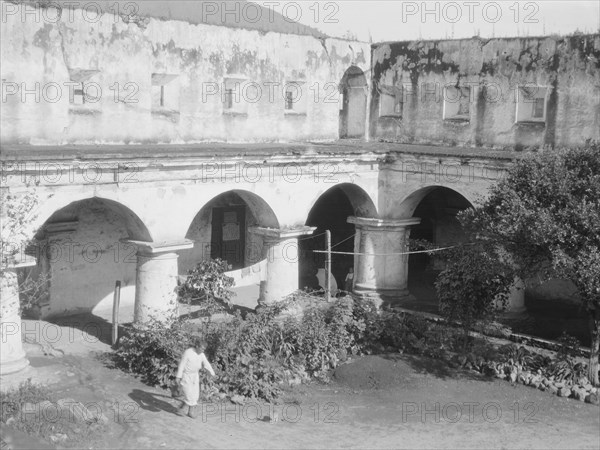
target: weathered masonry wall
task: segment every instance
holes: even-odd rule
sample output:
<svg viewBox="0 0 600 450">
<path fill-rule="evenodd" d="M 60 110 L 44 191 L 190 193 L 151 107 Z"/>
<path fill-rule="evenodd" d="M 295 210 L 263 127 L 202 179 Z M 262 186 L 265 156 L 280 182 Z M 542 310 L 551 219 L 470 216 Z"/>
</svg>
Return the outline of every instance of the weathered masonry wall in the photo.
<svg viewBox="0 0 600 450">
<path fill-rule="evenodd" d="M 338 85 L 346 70 L 353 65 L 366 72 L 370 67 L 370 49 L 368 44 L 315 36 L 288 34 L 150 18 L 138 23 L 125 23 L 121 16 L 105 13 L 96 21 L 86 20 L 80 10 L 64 11 L 59 20 L 55 10 L 30 7 L 30 14 L 3 14 L 0 35 L 2 63 L 1 70 L 2 86 L 1 123 L 4 143 L 62 144 L 69 143 L 173 143 L 209 141 L 247 142 L 334 139 L 338 137 L 339 101 Z M 285 91 L 292 82 L 293 108 L 286 110 Z M 226 105 L 225 90 L 230 88 L 234 86 L 233 105 Z M 78 104 L 84 96 L 77 94 L 82 82 L 86 96 L 84 104 Z"/>
<path fill-rule="evenodd" d="M 172 251 L 178 255 L 178 275 L 183 275 L 197 263 L 210 257 L 212 214 L 214 207 L 243 204 L 247 215 L 240 229 L 245 234 L 247 250 L 240 275 L 254 282 L 267 271 L 264 251 L 269 244 L 261 237 L 249 232 L 253 226 L 284 230 L 299 229 L 305 225 L 313 207 L 333 188 L 341 188 L 352 205 L 352 214 L 368 221 L 401 221 L 413 218 L 415 209 L 428 193 L 443 187 L 472 202 L 499 178 L 510 160 L 464 155 L 460 157 L 387 151 L 401 146 L 378 144 L 354 144 L 355 152 L 350 145 L 281 145 L 280 150 L 255 149 L 244 156 L 231 156 L 239 147 L 224 144 L 220 150 L 212 148 L 193 157 L 175 145 L 144 157 L 142 149 L 137 157 L 128 146 L 107 146 L 91 156 L 89 147 L 43 148 L 28 146 L 3 146 L 4 170 L 7 186 L 16 193 L 29 190 L 23 179 L 37 183 L 36 191 L 40 202 L 34 218 L 39 247 L 34 249 L 39 271 L 50 274 L 49 296 L 40 313 L 45 316 L 79 313 L 110 305 L 116 279 L 122 281 L 122 300 L 132 302 L 136 294 L 139 265 L 139 248 L 130 241 L 143 241 L 151 244 L 180 243 L 187 239 L 194 242 L 189 248 Z M 402 268 L 382 260 L 371 266 L 384 267 L 391 278 Z M 298 282 L 298 272 L 283 281 L 291 285 Z M 215 163 L 214 154 L 219 151 L 230 155 Z M 445 223 L 440 222 L 439 232 L 451 238 Z M 67 156 L 69 151 L 77 151 L 77 158 Z M 442 236 L 436 242 L 445 242 Z"/>
<path fill-rule="evenodd" d="M 408 143 L 503 147 L 519 149 L 544 145 L 557 146 L 579 145 L 590 139 L 600 139 L 600 35 L 576 35 L 565 37 L 470 39 L 439 41 L 411 41 L 376 44 L 372 49 L 373 72 L 370 132 L 371 136 Z M 535 98 L 541 99 L 537 113 L 532 114 Z M 529 89 L 527 96 L 523 88 Z"/>
</svg>

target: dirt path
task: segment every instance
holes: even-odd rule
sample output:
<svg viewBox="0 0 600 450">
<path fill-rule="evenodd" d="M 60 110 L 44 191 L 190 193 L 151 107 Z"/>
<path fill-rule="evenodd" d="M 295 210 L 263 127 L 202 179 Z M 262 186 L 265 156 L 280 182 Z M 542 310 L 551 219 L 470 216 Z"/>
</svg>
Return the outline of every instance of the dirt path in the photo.
<svg viewBox="0 0 600 450">
<path fill-rule="evenodd" d="M 147 386 L 131 376 L 107 367 L 97 358 L 74 355 L 59 357 L 36 356 L 30 359 L 39 374 L 47 373 L 51 388 L 59 397 L 70 397 L 87 404 L 94 403 L 110 420 L 110 429 L 99 442 L 90 443 L 95 448 L 538 448 L 600 448 L 600 411 L 598 407 L 554 396 L 526 387 L 497 380 L 487 380 L 470 373 L 454 374 L 435 361 L 398 355 L 364 357 L 340 367 L 336 373 L 337 379 L 328 385 L 301 386 L 286 394 L 283 403 L 270 408 L 278 415 L 278 422 L 264 421 L 265 416 L 273 415 L 268 405 L 250 402 L 243 405 L 226 404 L 202 404 L 198 419 L 175 416 L 175 404 L 168 392 Z"/>
</svg>

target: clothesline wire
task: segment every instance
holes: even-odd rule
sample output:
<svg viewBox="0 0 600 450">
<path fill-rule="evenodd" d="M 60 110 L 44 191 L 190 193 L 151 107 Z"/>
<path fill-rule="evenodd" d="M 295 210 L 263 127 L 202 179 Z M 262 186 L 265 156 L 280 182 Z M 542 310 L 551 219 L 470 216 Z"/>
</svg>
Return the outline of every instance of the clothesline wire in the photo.
<svg viewBox="0 0 600 450">
<path fill-rule="evenodd" d="M 312 239 L 326 234 L 326 232 L 324 232 L 322 233 L 317 235 L 313 235 L 303 238 L 298 238 L 298 241 L 306 240 L 308 239 Z"/>
<path fill-rule="evenodd" d="M 445 247 L 435 249 L 414 251 L 395 253 L 368 253 L 346 252 L 342 252 L 332 251 L 329 253 L 335 254 L 350 255 L 373 256 L 388 256 L 405 255 L 425 253 L 431 253 L 445 250 L 460 247 L 460 245 L 453 246 Z M 327 253 L 327 250 L 312 250 L 313 252 L 318 253 Z M 471 244 L 462 244 L 465 245 L 473 245 Z"/>
<path fill-rule="evenodd" d="M 355 234 L 354 234 L 349 237 L 331 246 L 331 248 L 333 248 L 352 238 L 353 238 L 357 235 Z"/>
</svg>

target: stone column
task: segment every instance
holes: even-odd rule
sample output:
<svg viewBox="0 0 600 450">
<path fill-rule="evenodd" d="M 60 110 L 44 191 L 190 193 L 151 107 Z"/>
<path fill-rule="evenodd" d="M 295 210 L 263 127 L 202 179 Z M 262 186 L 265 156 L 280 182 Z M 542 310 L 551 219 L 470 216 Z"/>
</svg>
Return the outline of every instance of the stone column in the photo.
<svg viewBox="0 0 600 450">
<path fill-rule="evenodd" d="M 282 300 L 286 296 L 298 289 L 299 265 L 298 237 L 312 234 L 316 227 L 301 227 L 296 229 L 286 230 L 258 227 L 254 227 L 249 230 L 263 238 L 263 258 L 267 258 L 265 280 L 261 282 L 260 295 L 258 301 L 259 305 L 268 304 Z"/>
<path fill-rule="evenodd" d="M 22 323 L 19 310 L 20 306 L 19 289 L 17 273 L 17 269 L 21 267 L 28 267 L 36 264 L 35 260 L 30 260 L 2 269 L 0 277 L 0 328 L 1 332 L 0 343 L 0 375 L 4 375 L 20 371 L 29 365 L 22 343 L 21 331 Z"/>
<path fill-rule="evenodd" d="M 176 291 L 178 280 L 177 250 L 193 248 L 193 241 L 187 240 L 172 242 L 145 242 L 129 240 L 125 242 L 133 243 L 138 246 L 136 276 L 136 286 L 134 316 L 134 323 L 143 323 L 152 318 L 162 321 L 167 320 L 178 311 L 177 295 Z"/>
<path fill-rule="evenodd" d="M 383 297 L 397 299 L 406 298 L 409 294 L 407 287 L 408 277 L 408 254 L 400 254 L 408 251 L 407 244 L 411 226 L 420 223 L 420 218 L 402 219 L 395 220 L 353 217 L 349 217 L 348 222 L 354 224 L 356 228 L 355 247 L 355 274 L 353 290 L 357 294 L 381 299 Z"/>
</svg>

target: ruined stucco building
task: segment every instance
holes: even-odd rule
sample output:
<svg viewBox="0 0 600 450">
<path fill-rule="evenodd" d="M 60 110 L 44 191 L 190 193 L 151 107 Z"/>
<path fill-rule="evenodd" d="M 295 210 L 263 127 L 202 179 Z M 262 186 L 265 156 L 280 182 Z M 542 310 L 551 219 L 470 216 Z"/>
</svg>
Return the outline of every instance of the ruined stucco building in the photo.
<svg viewBox="0 0 600 450">
<path fill-rule="evenodd" d="M 474 204 L 503 173 L 518 151 L 531 146 L 579 144 L 600 137 L 598 100 L 600 36 L 588 36 L 370 44 L 327 37 L 314 29 L 291 23 L 272 12 L 237 2 L 238 15 L 215 16 L 203 10 L 180 9 L 180 2 L 149 2 L 133 16 L 104 6 L 102 12 L 2 2 L 2 183 L 16 193 L 26 192 L 34 183 L 39 201 L 33 221 L 37 245 L 18 250 L 17 263 L 35 255 L 34 272 L 50 274 L 50 287 L 40 311 L 42 317 L 83 312 L 111 303 L 116 279 L 123 283 L 122 301 L 135 301 L 137 321 L 172 310 L 178 277 L 204 258 L 219 257 L 228 260 L 238 285 L 260 284 L 261 301 L 276 301 L 301 286 L 310 285 L 323 259 L 310 250 L 324 249 L 323 230 L 330 229 L 335 250 L 356 255 L 334 255 L 333 274 L 340 286 L 349 267 L 355 267 L 354 291 L 395 301 L 408 295 L 409 269 L 419 275 L 436 261 L 405 255 L 408 233 L 442 245 L 461 239 L 455 213 Z M 23 364 L 18 332 L 11 332 L 1 354 L 4 373 Z M 3 314 L 4 323 L 17 317 Z M 3 302 L 12 288 L 3 290 Z"/>
</svg>

